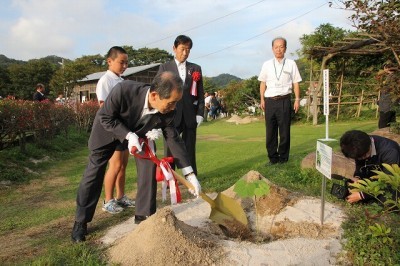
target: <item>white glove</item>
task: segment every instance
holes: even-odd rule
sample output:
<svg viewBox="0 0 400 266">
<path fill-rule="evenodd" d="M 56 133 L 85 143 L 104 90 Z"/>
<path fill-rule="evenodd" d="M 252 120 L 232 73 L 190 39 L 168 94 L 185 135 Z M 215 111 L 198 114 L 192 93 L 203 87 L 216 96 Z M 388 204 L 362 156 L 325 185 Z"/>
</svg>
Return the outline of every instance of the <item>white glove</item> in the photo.
<svg viewBox="0 0 400 266">
<path fill-rule="evenodd" d="M 195 196 L 198 197 L 200 194 L 201 190 L 201 186 L 197 179 L 195 174 L 193 173 L 192 173 L 188 175 L 187 174 L 186 178 L 192 185 L 195 188 L 193 189 L 189 189 L 189 192 Z"/>
<path fill-rule="evenodd" d="M 137 152 L 141 152 L 142 151 L 142 147 L 143 143 L 142 142 L 142 146 L 139 141 L 139 137 L 135 134 L 136 133 L 130 132 L 127 137 L 128 143 L 128 149 L 130 154 L 133 155 L 133 153 Z M 134 151 L 131 150 L 134 149 Z"/>
<path fill-rule="evenodd" d="M 203 121 L 205 119 L 201 116 L 197 115 L 196 118 L 197 126 L 198 128 Z"/>
</svg>

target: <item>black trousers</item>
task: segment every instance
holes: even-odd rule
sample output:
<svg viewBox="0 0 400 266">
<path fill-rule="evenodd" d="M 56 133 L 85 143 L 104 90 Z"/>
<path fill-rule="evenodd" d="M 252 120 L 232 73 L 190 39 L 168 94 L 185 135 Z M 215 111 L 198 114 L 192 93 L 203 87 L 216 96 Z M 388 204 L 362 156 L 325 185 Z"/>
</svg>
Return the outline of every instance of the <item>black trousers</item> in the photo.
<svg viewBox="0 0 400 266">
<path fill-rule="evenodd" d="M 391 122 L 396 122 L 396 112 L 394 111 L 390 111 L 386 112 L 380 112 L 379 115 L 378 127 L 381 128 L 389 127 Z"/>
<path fill-rule="evenodd" d="M 75 220 L 79 222 L 87 223 L 92 221 L 101 193 L 107 164 L 114 152 L 116 147 L 120 142 L 117 140 L 98 149 L 91 151 L 89 157 L 89 161 L 79 186 L 76 200 L 77 206 Z M 150 216 L 156 212 L 156 201 L 157 183 L 155 179 L 155 172 L 156 166 L 152 161 L 148 160 L 135 158 L 137 169 L 137 186 L 138 184 L 137 195 L 135 201 L 135 214 L 142 216 Z"/>
<path fill-rule="evenodd" d="M 181 136 L 185 144 L 186 149 L 189 157 L 190 162 L 194 172 L 197 176 L 196 152 L 196 142 L 197 128 L 187 128 L 184 121 L 182 121 L 180 126 L 176 128 L 178 132 Z M 164 144 L 165 156 L 172 156 L 172 154 L 165 141 L 164 139 Z M 174 170 L 176 165 L 172 162 L 171 166 Z"/>
<path fill-rule="evenodd" d="M 276 100 L 269 98 L 265 98 L 265 112 L 266 134 L 266 147 L 268 155 L 270 162 L 275 163 L 280 162 L 285 162 L 289 159 L 290 143 L 290 131 L 292 107 L 290 97 Z M 278 134 L 279 136 L 279 142 L 278 139 Z"/>
</svg>

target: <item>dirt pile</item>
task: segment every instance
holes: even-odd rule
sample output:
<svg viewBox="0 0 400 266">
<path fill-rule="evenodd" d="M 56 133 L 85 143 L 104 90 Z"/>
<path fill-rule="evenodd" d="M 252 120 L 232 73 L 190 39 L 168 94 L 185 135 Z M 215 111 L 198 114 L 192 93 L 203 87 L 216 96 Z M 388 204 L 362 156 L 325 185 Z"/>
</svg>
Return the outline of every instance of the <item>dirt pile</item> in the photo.
<svg viewBox="0 0 400 266">
<path fill-rule="evenodd" d="M 170 208 L 166 207 L 159 210 L 153 215 L 136 227 L 137 228 L 109 249 L 110 261 L 124 265 L 214 265 L 221 257 L 223 251 L 218 245 L 216 240 L 213 236 L 208 234 L 177 219 Z"/>
<path fill-rule="evenodd" d="M 230 119 L 226 120 L 226 122 L 233 123 L 237 124 L 235 125 L 242 124 L 248 124 L 252 122 L 260 120 L 256 117 L 252 117 L 248 116 L 241 118 L 240 116 L 236 115 L 232 115 Z"/>
</svg>

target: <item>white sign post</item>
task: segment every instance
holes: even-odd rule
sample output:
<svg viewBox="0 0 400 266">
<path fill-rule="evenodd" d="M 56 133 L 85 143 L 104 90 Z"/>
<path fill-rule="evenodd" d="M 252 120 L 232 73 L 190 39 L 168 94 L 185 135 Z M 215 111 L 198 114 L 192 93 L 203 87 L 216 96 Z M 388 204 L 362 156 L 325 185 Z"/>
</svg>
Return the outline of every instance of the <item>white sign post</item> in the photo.
<svg viewBox="0 0 400 266">
<path fill-rule="evenodd" d="M 326 184 L 326 177 L 330 179 L 331 179 L 332 154 L 332 148 L 329 146 L 319 141 L 317 141 L 316 158 L 316 169 L 320 172 L 325 176 L 322 180 L 321 197 L 321 225 L 323 225 L 324 217 L 325 196 Z"/>
<path fill-rule="evenodd" d="M 326 118 L 325 137 L 326 138 L 321 140 L 327 141 L 334 140 L 329 138 L 329 94 L 329 69 L 324 69 L 323 72 L 323 101 L 324 105 L 323 108 L 324 110 L 324 114 Z"/>
</svg>

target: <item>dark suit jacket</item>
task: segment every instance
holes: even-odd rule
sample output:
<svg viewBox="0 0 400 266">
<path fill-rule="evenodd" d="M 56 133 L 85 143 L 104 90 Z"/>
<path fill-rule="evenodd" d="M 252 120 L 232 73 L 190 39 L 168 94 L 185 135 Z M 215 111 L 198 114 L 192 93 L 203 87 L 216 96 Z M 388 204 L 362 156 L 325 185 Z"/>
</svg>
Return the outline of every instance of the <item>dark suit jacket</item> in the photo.
<svg viewBox="0 0 400 266">
<path fill-rule="evenodd" d="M 389 172 L 381 165 L 384 163 L 391 165 L 394 164 L 400 165 L 400 147 L 398 143 L 390 139 L 379 136 L 373 135 L 369 136 L 373 138 L 376 152 L 376 155 L 370 157 L 364 160 L 355 160 L 355 171 L 354 176 L 358 176 L 362 179 L 368 179 L 372 176 L 377 175 L 371 170 L 376 170 L 385 172 L 389 174 Z"/>
<path fill-rule="evenodd" d="M 177 103 L 176 108 L 175 125 L 178 127 L 183 121 L 188 128 L 197 128 L 196 116 L 198 115 L 204 117 L 204 94 L 202 74 L 200 66 L 194 63 L 186 62 L 186 78 L 184 82 L 182 99 Z M 175 60 L 172 60 L 168 62 L 161 65 L 160 66 L 158 73 L 166 71 L 170 71 L 174 73 L 179 77 L 179 72 Z M 201 74 L 201 79 L 197 83 L 197 97 L 192 96 L 190 92 L 191 87 L 193 82 L 191 74 L 196 71 L 199 71 Z M 197 104 L 193 104 L 197 102 Z"/>
<path fill-rule="evenodd" d="M 104 146 L 116 140 L 123 142 L 129 132 L 134 132 L 140 137 L 144 138 L 146 133 L 150 130 L 160 128 L 163 130 L 163 134 L 168 146 L 172 153 L 179 168 L 190 166 L 190 164 L 184 144 L 177 131 L 173 122 L 175 113 L 174 111 L 166 114 L 156 113 L 157 114 L 145 115 L 142 119 L 141 116 L 145 102 L 145 98 L 150 85 L 128 80 L 119 83 L 115 86 L 96 115 L 89 140 L 89 149 L 94 150 Z"/>
<path fill-rule="evenodd" d="M 46 99 L 46 96 L 45 95 L 40 93 L 41 92 L 36 91 L 33 96 L 33 100 L 36 101 L 42 101 Z"/>
</svg>

